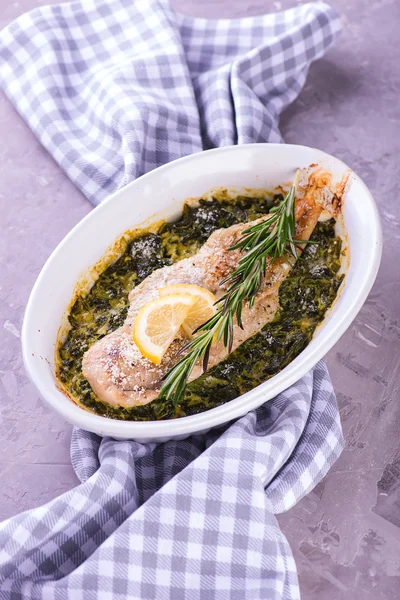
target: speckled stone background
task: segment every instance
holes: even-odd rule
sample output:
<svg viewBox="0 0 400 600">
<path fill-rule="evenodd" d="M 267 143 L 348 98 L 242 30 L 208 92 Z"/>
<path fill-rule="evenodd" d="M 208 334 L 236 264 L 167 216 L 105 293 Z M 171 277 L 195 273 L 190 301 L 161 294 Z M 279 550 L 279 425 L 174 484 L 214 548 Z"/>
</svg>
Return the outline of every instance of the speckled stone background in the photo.
<svg viewBox="0 0 400 600">
<path fill-rule="evenodd" d="M 372 293 L 354 324 L 326 358 L 339 399 L 347 449 L 322 483 L 290 512 L 280 517 L 280 523 L 292 546 L 298 566 L 303 600 L 371 600 L 400 598 L 400 271 L 400 45 L 399 40 L 400 0 L 330 0 L 343 16 L 344 33 L 335 48 L 322 60 L 313 65 L 301 96 L 283 117 L 281 126 L 286 141 L 318 147 L 343 159 L 367 182 L 379 205 L 385 238 L 382 266 Z M 0 414 L 0 520 L 49 500 L 78 483 L 69 461 L 70 426 L 46 409 L 27 378 L 21 359 L 20 334 L 24 309 L 33 283 L 47 257 L 63 237 L 92 208 L 43 149 L 8 101 L 0 96 Z M 295 5 L 297 1 L 245 0 L 174 0 L 174 6 L 187 14 L 210 17 L 255 15 Z M 0 27 L 27 10 L 45 2 L 41 0 L 0 0 Z"/>
</svg>

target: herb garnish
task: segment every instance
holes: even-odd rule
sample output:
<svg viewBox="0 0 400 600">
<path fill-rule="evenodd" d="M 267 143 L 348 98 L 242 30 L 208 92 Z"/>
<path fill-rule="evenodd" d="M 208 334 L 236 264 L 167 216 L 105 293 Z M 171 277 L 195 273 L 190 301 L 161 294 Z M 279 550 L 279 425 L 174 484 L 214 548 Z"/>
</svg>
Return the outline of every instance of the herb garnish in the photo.
<svg viewBox="0 0 400 600">
<path fill-rule="evenodd" d="M 159 397 L 167 400 L 172 399 L 176 405 L 183 394 L 188 379 L 197 361 L 203 360 L 203 370 L 206 371 L 212 342 L 222 340 L 229 353 L 232 349 L 234 320 L 235 316 L 238 324 L 242 329 L 242 313 L 243 303 L 247 300 L 251 309 L 266 272 L 267 259 L 283 258 L 289 262 L 290 257 L 296 259 L 298 254 L 296 245 L 309 242 L 295 239 L 295 193 L 299 175 L 297 170 L 292 186 L 280 204 L 271 208 L 269 218 L 243 231 L 240 240 L 228 250 L 240 249 L 244 254 L 239 260 L 237 268 L 220 283 L 230 283 L 226 293 L 217 301 L 218 307 L 215 315 L 197 329 L 198 335 L 181 348 L 178 355 L 185 354 L 168 372 L 162 384 Z"/>
</svg>

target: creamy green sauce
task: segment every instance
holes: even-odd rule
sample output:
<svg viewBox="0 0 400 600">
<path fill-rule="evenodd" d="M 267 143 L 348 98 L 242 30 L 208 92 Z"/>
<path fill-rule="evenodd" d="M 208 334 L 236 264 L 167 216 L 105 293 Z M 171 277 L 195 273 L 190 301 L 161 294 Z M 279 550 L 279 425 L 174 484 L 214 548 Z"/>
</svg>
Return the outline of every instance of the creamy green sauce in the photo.
<svg viewBox="0 0 400 600">
<path fill-rule="evenodd" d="M 59 348 L 58 378 L 69 395 L 89 410 L 112 418 L 131 420 L 160 420 L 199 413 L 220 405 L 250 390 L 279 372 L 293 360 L 309 343 L 316 328 L 335 299 L 343 277 L 339 275 L 341 252 L 341 239 L 336 237 L 333 220 L 317 224 L 312 237 L 318 244 L 308 246 L 279 290 L 280 309 L 273 321 L 244 343 L 225 360 L 188 385 L 181 403 L 176 407 L 170 402 L 158 399 L 144 406 L 129 409 L 109 407 L 96 396 L 82 373 L 82 357 L 91 345 L 123 324 L 127 313 L 129 291 L 155 270 L 194 254 L 216 229 L 228 227 L 236 223 L 250 221 L 269 212 L 269 208 L 281 200 L 281 195 L 263 199 L 239 196 L 233 200 L 202 200 L 197 208 L 185 205 L 181 218 L 176 222 L 162 225 L 156 234 L 148 233 L 132 241 L 123 255 L 103 272 L 87 295 L 76 300 L 69 314 L 70 330 L 65 341 Z"/>
</svg>

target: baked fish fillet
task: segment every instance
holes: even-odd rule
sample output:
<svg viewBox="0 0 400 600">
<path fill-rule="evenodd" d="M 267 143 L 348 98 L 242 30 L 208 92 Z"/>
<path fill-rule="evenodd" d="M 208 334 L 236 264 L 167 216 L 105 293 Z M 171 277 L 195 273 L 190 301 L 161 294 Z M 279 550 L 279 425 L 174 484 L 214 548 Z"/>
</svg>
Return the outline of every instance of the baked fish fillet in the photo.
<svg viewBox="0 0 400 600">
<path fill-rule="evenodd" d="M 240 250 L 229 251 L 229 247 L 236 243 L 244 229 L 267 218 L 266 216 L 253 222 L 235 225 L 228 228 L 215 231 L 196 255 L 155 271 L 130 292 L 130 305 L 125 323 L 118 329 L 97 342 L 84 354 L 82 367 L 84 375 L 99 398 L 110 405 L 130 407 L 148 403 L 158 396 L 163 376 L 177 361 L 177 352 L 188 340 L 182 337 L 175 340 L 158 366 L 142 356 L 132 339 L 132 327 L 139 309 L 148 302 L 158 297 L 158 289 L 170 284 L 181 283 L 192 283 L 206 288 L 220 298 L 228 285 L 221 286 L 219 282 L 236 268 L 240 255 Z M 291 267 L 283 259 L 277 259 L 269 263 L 265 277 L 251 309 L 245 304 L 242 312 L 243 329 L 235 325 L 232 351 L 273 319 L 279 305 L 278 293 L 280 285 L 286 277 Z M 295 201 L 296 239 L 308 240 L 320 216 L 321 212 L 334 197 L 326 191 L 327 174 L 317 177 L 312 175 L 304 188 L 298 191 L 304 195 Z M 211 346 L 208 369 L 227 357 L 227 350 L 221 341 Z M 193 369 L 190 379 L 195 379 L 202 373 L 200 364 Z"/>
</svg>

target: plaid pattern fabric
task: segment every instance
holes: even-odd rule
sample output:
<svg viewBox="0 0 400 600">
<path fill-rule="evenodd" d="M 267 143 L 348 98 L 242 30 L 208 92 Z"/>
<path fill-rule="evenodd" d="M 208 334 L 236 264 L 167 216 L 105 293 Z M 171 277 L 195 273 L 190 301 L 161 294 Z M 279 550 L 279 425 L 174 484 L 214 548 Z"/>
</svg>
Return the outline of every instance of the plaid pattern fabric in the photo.
<svg viewBox="0 0 400 600">
<path fill-rule="evenodd" d="M 308 4 L 281 13 L 238 20 L 219 20 L 193 19 L 173 12 L 165 0 L 86 0 L 81 2 L 39 8 L 22 16 L 4 30 L 0 37 L 0 81 L 5 92 L 49 152 L 92 203 L 96 204 L 143 173 L 179 157 L 213 147 L 242 143 L 281 141 L 278 125 L 279 114 L 298 94 L 304 83 L 310 63 L 323 55 L 338 33 L 340 25 L 337 15 L 329 6 L 321 3 Z"/>
<path fill-rule="evenodd" d="M 82 484 L 53 501 L 0 524 L 0 600 L 74 599 L 128 600 L 244 600 L 300 598 L 294 559 L 274 515 L 290 508 L 323 477 L 342 450 L 342 435 L 336 401 L 325 365 L 321 362 L 299 382 L 265 405 L 232 424 L 203 435 L 156 445 L 103 438 L 75 429 L 71 446 L 72 464 Z M 94 205 L 139 175 L 172 159 L 210 147 L 237 143 L 281 140 L 277 124 L 281 111 L 296 97 L 304 82 L 310 63 L 324 53 L 340 29 L 337 14 L 326 4 L 314 3 L 281 13 L 240 20 L 207 21 L 175 14 L 164 0 L 87 0 L 64 5 L 38 8 L 21 17 L 0 33 L 0 79 L 3 89 L 46 148 Z"/>
<path fill-rule="evenodd" d="M 342 435 L 335 398 L 324 363 L 320 362 L 309 374 L 278 397 L 229 426 L 182 441 L 172 441 L 159 445 L 106 439 L 78 430 L 74 432 L 71 449 L 73 465 L 82 484 L 44 506 L 14 517 L 0 525 L 0 600 L 73 599 L 148 600 L 152 599 L 217 600 L 295 599 L 300 597 L 294 560 L 274 515 L 290 508 L 322 478 L 342 450 Z"/>
</svg>

